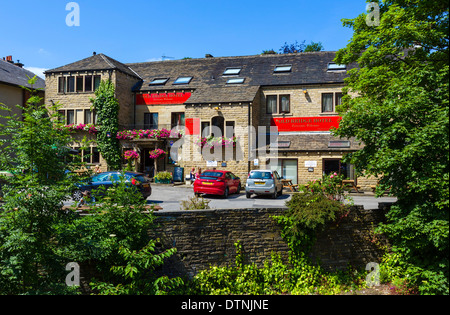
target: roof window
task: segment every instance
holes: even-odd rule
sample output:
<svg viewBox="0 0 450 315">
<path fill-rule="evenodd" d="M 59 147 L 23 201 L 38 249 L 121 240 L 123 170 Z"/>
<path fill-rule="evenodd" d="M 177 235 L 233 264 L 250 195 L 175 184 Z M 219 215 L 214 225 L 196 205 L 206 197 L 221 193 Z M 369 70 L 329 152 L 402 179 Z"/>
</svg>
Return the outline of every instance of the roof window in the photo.
<svg viewBox="0 0 450 315">
<path fill-rule="evenodd" d="M 176 84 L 189 84 L 190 82 L 193 78 L 194 77 L 178 77 L 174 82 L 173 84 L 175 85 Z"/>
<path fill-rule="evenodd" d="M 166 82 L 170 79 L 168 78 L 155 78 L 154 80 L 149 83 L 149 85 L 162 85 L 166 84 Z"/>
<path fill-rule="evenodd" d="M 331 63 L 328 63 L 328 70 L 333 70 L 331 71 L 338 70 L 346 70 L 346 65 L 344 64 L 337 64 L 333 62 L 329 62 Z"/>
<path fill-rule="evenodd" d="M 287 72 L 291 72 L 292 68 L 292 65 L 277 65 L 274 70 L 274 73 L 280 73 Z"/>
<path fill-rule="evenodd" d="M 239 75 L 241 71 L 241 68 L 228 68 L 224 71 L 223 75 Z"/>
<path fill-rule="evenodd" d="M 234 79 L 229 79 L 227 82 L 227 84 L 240 84 L 244 83 L 245 79 L 246 78 L 232 78 Z"/>
</svg>

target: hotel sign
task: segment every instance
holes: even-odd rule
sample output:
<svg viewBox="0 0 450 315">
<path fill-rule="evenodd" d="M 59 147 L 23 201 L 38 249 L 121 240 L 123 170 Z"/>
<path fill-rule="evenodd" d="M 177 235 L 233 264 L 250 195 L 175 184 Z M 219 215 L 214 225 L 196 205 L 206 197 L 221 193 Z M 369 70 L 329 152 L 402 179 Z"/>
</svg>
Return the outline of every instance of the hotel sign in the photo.
<svg viewBox="0 0 450 315">
<path fill-rule="evenodd" d="M 339 124 L 342 118 L 343 117 L 337 116 L 330 116 L 326 117 L 300 117 L 278 118 L 272 118 L 271 125 L 278 127 L 278 132 L 296 132 L 319 131 L 328 131 L 333 128 L 339 128 Z"/>
<path fill-rule="evenodd" d="M 153 105 L 176 104 L 184 104 L 191 96 L 191 92 L 181 92 L 177 93 L 163 93 L 141 94 L 136 94 L 136 105 Z"/>
</svg>

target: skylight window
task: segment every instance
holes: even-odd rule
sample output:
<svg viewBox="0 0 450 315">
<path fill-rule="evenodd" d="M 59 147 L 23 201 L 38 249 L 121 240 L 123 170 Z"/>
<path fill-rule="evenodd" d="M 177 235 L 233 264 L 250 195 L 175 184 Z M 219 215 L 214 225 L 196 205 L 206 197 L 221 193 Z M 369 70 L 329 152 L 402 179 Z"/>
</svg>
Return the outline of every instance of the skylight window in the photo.
<svg viewBox="0 0 450 315">
<path fill-rule="evenodd" d="M 178 77 L 173 84 L 189 84 L 190 82 L 193 78 L 194 77 Z"/>
<path fill-rule="evenodd" d="M 232 79 L 229 79 L 227 82 L 227 84 L 240 84 L 244 83 L 245 79 L 246 78 L 236 78 Z"/>
<path fill-rule="evenodd" d="M 275 73 L 291 72 L 292 68 L 292 65 L 279 65 L 275 67 L 274 72 Z"/>
<path fill-rule="evenodd" d="M 337 64 L 332 62 L 328 64 L 328 70 L 346 70 L 346 65 L 342 64 Z"/>
<path fill-rule="evenodd" d="M 228 68 L 224 71 L 223 75 L 239 75 L 241 71 L 241 68 Z"/>
<path fill-rule="evenodd" d="M 155 79 L 148 84 L 150 85 L 163 85 L 170 79 L 168 78 L 157 78 Z"/>
</svg>

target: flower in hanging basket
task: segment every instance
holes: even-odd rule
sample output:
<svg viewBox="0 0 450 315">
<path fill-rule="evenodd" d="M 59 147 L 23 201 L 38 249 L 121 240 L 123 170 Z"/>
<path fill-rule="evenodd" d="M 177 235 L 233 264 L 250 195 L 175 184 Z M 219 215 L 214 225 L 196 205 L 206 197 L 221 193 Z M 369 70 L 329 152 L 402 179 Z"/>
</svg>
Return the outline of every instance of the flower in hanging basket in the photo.
<svg viewBox="0 0 450 315">
<path fill-rule="evenodd" d="M 135 160 L 139 158 L 139 154 L 135 151 L 133 150 L 129 150 L 124 153 L 124 158 L 127 160 Z"/>
<path fill-rule="evenodd" d="M 152 159 L 156 159 L 165 154 L 167 154 L 164 150 L 160 149 L 156 149 L 151 151 L 150 150 L 149 157 Z"/>
</svg>

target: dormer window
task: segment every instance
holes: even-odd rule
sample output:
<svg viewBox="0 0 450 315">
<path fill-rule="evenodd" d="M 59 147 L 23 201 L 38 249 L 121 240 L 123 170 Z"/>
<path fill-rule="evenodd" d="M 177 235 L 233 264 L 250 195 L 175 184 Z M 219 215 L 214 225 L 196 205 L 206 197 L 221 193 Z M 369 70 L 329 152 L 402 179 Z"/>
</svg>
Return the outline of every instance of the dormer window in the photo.
<svg viewBox="0 0 450 315">
<path fill-rule="evenodd" d="M 282 73 L 291 72 L 292 68 L 292 65 L 277 65 L 274 70 L 274 73 Z"/>
<path fill-rule="evenodd" d="M 329 62 L 331 63 L 328 63 L 328 70 L 331 71 L 346 70 L 346 65 L 342 64 L 337 64 L 333 62 Z"/>
<path fill-rule="evenodd" d="M 170 78 L 155 78 L 154 80 L 149 83 L 149 85 L 162 85 L 166 84 L 169 79 Z"/>
<path fill-rule="evenodd" d="M 190 82 L 193 78 L 194 77 L 180 77 L 176 79 L 173 84 L 175 85 L 180 84 L 189 84 Z"/>
<path fill-rule="evenodd" d="M 241 71 L 241 68 L 228 68 L 224 71 L 223 75 L 239 75 Z"/>
</svg>

